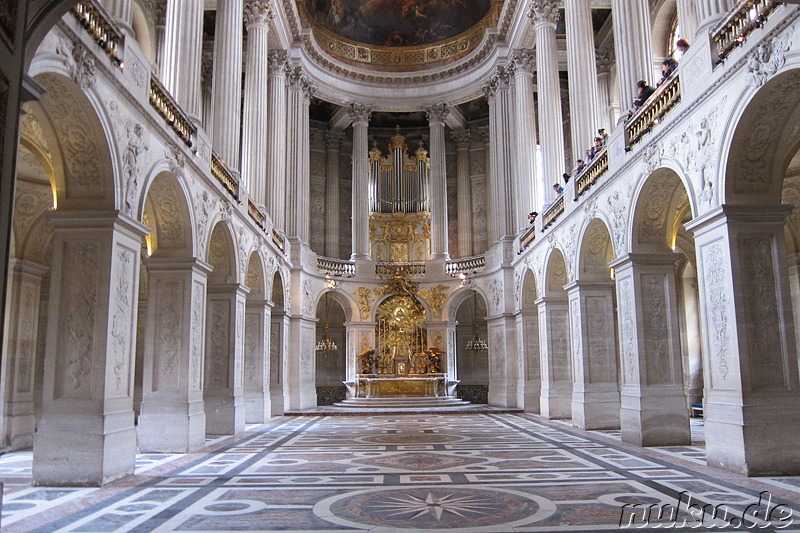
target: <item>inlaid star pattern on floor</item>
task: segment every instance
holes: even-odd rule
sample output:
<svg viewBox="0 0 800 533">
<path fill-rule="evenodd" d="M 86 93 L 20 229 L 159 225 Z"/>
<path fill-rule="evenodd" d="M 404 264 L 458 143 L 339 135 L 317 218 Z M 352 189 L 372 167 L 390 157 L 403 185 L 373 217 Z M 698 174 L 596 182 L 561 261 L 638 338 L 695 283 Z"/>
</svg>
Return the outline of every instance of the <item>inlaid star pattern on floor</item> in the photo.
<svg viewBox="0 0 800 533">
<path fill-rule="evenodd" d="M 317 416 L 280 418 L 236 436 L 207 441 L 207 448 L 191 454 L 145 454 L 138 457 L 136 474 L 99 489 L 31 487 L 31 452 L 12 453 L 0 457 L 0 481 L 5 482 L 2 532 L 65 532 L 392 531 L 431 531 L 458 530 L 464 532 L 618 530 L 624 504 L 674 505 L 682 492 L 689 490 L 698 503 L 727 506 L 735 513 L 758 501 L 760 491 L 769 490 L 775 501 L 800 510 L 800 478 L 749 479 L 704 467 L 701 421 L 693 421 L 694 445 L 644 449 L 621 443 L 618 432 L 585 432 L 528 414 L 471 414 L 467 415 L 418 414 L 351 417 Z M 695 520 L 686 527 L 709 525 Z M 800 515 L 796 515 L 794 527 L 800 526 Z"/>
</svg>

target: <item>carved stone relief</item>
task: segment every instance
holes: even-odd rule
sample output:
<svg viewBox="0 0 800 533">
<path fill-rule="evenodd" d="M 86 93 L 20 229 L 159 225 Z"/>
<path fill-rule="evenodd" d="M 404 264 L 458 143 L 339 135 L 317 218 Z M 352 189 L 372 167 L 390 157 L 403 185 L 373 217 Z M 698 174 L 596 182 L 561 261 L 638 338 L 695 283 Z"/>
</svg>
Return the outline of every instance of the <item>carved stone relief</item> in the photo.
<svg viewBox="0 0 800 533">
<path fill-rule="evenodd" d="M 202 389 L 202 375 L 201 368 L 204 354 L 203 331 L 204 318 L 205 288 L 202 283 L 194 282 L 192 289 L 191 328 L 191 341 L 190 366 L 191 376 L 190 389 L 196 391 Z"/>
<path fill-rule="evenodd" d="M 125 182 L 124 205 L 124 211 L 128 214 L 134 214 L 137 206 L 140 192 L 140 156 L 149 149 L 144 139 L 144 128 L 140 123 L 130 122 L 126 125 L 126 130 L 127 144 L 122 156 L 123 172 Z"/>
<path fill-rule="evenodd" d="M 642 275 L 641 282 L 646 295 L 642 300 L 642 307 L 644 346 L 646 357 L 646 371 L 647 383 L 652 385 L 672 383 L 671 355 L 669 332 L 667 297 L 667 282 L 663 275 Z"/>
<path fill-rule="evenodd" d="M 584 357 L 582 341 L 582 331 L 580 303 L 580 299 L 572 299 L 570 302 L 570 317 L 569 326 L 571 329 L 572 340 L 571 344 L 572 348 L 572 354 L 574 361 L 574 380 L 581 383 L 584 379 Z"/>
<path fill-rule="evenodd" d="M 154 335 L 154 357 L 153 390 L 177 390 L 179 386 L 180 356 L 182 340 L 180 334 L 180 329 L 183 294 L 183 283 L 176 280 L 164 280 L 158 279 L 156 283 L 156 290 L 158 309 Z"/>
<path fill-rule="evenodd" d="M 782 68 L 785 63 L 785 55 L 789 48 L 790 40 L 790 32 L 785 33 L 769 38 L 761 42 L 750 54 L 748 59 L 747 68 L 749 75 L 749 82 L 752 87 L 758 88 L 765 84 L 767 80 L 773 76 Z"/>
<path fill-rule="evenodd" d="M 636 348 L 634 309 L 635 303 L 632 297 L 632 280 L 628 278 L 619 281 L 619 299 L 618 306 L 621 311 L 621 317 L 620 321 L 621 333 L 620 346 L 624 380 L 625 384 L 638 384 L 636 379 L 638 364 L 637 366 L 635 350 Z"/>
<path fill-rule="evenodd" d="M 210 300 L 208 306 L 209 315 L 207 329 L 206 374 L 206 387 L 211 388 L 227 388 L 229 381 L 229 361 L 231 302 L 226 300 Z"/>
<path fill-rule="evenodd" d="M 710 359 L 713 365 L 711 370 L 712 387 L 717 388 L 725 388 L 729 374 L 730 334 L 728 327 L 730 321 L 729 314 L 730 306 L 725 288 L 725 284 L 727 268 L 724 263 L 724 242 L 720 240 L 702 247 L 702 252 L 706 301 L 706 314 L 708 323 Z"/>
<path fill-rule="evenodd" d="M 125 249 L 120 249 L 116 252 L 114 288 L 110 330 L 111 338 L 111 350 L 109 362 L 113 365 L 114 376 L 113 380 L 114 392 L 119 396 L 126 396 L 129 392 L 129 366 L 133 356 L 132 335 L 132 323 L 134 299 L 134 289 L 133 285 L 134 273 L 134 268 L 137 268 L 135 251 Z"/>
</svg>

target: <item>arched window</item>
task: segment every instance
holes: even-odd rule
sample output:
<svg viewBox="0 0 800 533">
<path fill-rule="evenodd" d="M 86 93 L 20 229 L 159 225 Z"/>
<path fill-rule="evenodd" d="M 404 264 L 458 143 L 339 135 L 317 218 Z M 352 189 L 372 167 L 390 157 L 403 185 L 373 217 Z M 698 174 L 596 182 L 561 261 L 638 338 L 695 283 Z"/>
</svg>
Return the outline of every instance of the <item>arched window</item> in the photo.
<svg viewBox="0 0 800 533">
<path fill-rule="evenodd" d="M 668 35 L 667 49 L 669 53 L 669 57 L 671 57 L 679 62 L 682 55 L 682 52 L 676 48 L 676 42 L 683 37 L 682 31 L 679 23 L 677 11 L 676 9 L 671 20 Z"/>
</svg>

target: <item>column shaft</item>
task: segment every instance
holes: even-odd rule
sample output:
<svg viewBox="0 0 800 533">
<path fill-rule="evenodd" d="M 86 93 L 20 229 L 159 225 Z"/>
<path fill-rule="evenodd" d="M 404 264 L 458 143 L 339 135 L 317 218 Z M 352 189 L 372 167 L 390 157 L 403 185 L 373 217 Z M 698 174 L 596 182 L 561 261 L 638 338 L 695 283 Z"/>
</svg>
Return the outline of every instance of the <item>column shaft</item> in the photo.
<svg viewBox="0 0 800 533">
<path fill-rule="evenodd" d="M 552 0 L 537 0 L 531 12 L 536 36 L 536 51 L 538 100 L 540 127 L 540 137 L 543 159 L 543 176 L 545 196 L 543 200 L 551 202 L 557 197 L 551 185 L 560 181 L 564 170 L 565 155 L 564 146 L 564 137 L 556 36 L 555 31 L 558 12 L 558 3 Z"/>
<path fill-rule="evenodd" d="M 352 161 L 353 167 L 352 176 L 353 180 L 352 191 L 352 259 L 369 259 L 370 255 L 369 246 L 369 215 L 370 211 L 369 198 L 369 166 L 368 143 L 368 123 L 372 110 L 371 106 L 356 104 L 350 104 L 350 114 L 353 121 L 353 156 Z"/>
<path fill-rule="evenodd" d="M 263 89 L 269 85 L 268 66 L 268 41 L 269 23 L 272 13 L 270 9 L 263 9 L 257 2 L 248 2 L 244 9 L 247 20 L 247 50 L 244 85 L 244 108 L 242 133 L 244 141 L 241 152 L 241 179 L 246 183 L 251 197 L 258 206 L 273 206 L 267 203 L 267 163 L 269 159 L 264 153 L 268 143 L 268 129 L 270 117 L 278 111 L 269 105 L 269 92 Z M 238 150 L 238 145 L 228 144 L 228 150 Z M 275 214 L 268 210 L 275 224 Z M 229 106 L 227 113 L 233 112 L 234 108 Z M 227 98 L 221 93 L 219 98 Z M 228 96 L 229 100 L 239 100 Z"/>
<path fill-rule="evenodd" d="M 585 149 L 592 145 L 598 123 L 598 95 L 597 72 L 595 57 L 594 33 L 592 23 L 591 0 L 565 0 L 565 9 L 567 40 L 570 111 L 571 132 L 573 160 L 581 157 Z"/>
<path fill-rule="evenodd" d="M 203 0 L 169 0 L 167 4 L 164 58 L 164 63 L 162 67 L 163 83 L 190 119 L 197 122 L 201 116 L 200 78 L 202 45 Z"/>
<path fill-rule="evenodd" d="M 698 26 L 698 16 L 695 4 L 696 4 L 695 0 L 677 0 L 677 7 L 679 24 L 683 35 L 689 42 L 693 42 Z M 669 47 L 674 47 L 676 43 L 669 43 Z"/>
<path fill-rule="evenodd" d="M 268 212 L 272 218 L 275 228 L 282 230 L 286 228 L 285 211 L 287 135 L 286 121 L 287 117 L 286 103 L 287 95 L 285 83 L 286 52 L 280 51 L 274 51 L 268 55 L 269 61 L 267 132 L 267 148 L 266 159 L 267 163 L 265 192 L 266 196 L 265 204 Z M 263 84 L 260 89 L 263 93 Z"/>
<path fill-rule="evenodd" d="M 241 99 L 242 67 L 243 0 L 218 0 L 217 4 L 213 70 L 213 127 L 212 144 L 217 153 L 226 163 L 231 170 L 240 169 Z M 245 188 L 249 189 L 248 177 L 244 177 Z M 265 69 L 265 56 L 260 56 L 261 60 Z M 262 76 L 260 81 L 266 81 L 266 76 Z M 263 143 L 261 147 L 263 158 Z"/>
<path fill-rule="evenodd" d="M 293 126 L 288 128 L 287 147 L 287 172 L 286 205 L 291 206 L 291 210 L 286 212 L 286 229 L 287 235 L 295 237 L 305 243 L 309 243 L 310 237 L 310 162 L 310 139 L 309 108 L 310 98 L 313 90 L 298 66 L 291 71 L 288 77 L 289 84 L 288 99 L 288 123 Z"/>
<path fill-rule="evenodd" d="M 488 205 L 487 214 L 489 229 L 488 239 L 491 244 L 516 233 L 516 217 L 519 200 L 516 195 L 514 180 L 514 175 L 516 170 L 512 153 L 515 147 L 514 136 L 514 117 L 510 94 L 510 69 L 500 66 L 495 75 L 484 89 L 490 108 L 490 177 L 487 181 Z"/>
<path fill-rule="evenodd" d="M 514 93 L 516 136 L 516 149 L 515 158 L 517 162 L 515 180 L 518 193 L 517 212 L 514 217 L 516 225 L 513 229 L 518 230 L 527 223 L 528 212 L 540 210 L 542 200 L 537 197 L 538 174 L 536 164 L 536 112 L 533 95 L 533 73 L 535 69 L 535 57 L 530 51 L 519 51 L 514 55 L 515 75 Z"/>
<path fill-rule="evenodd" d="M 466 257 L 473 254 L 472 206 L 472 188 L 470 172 L 470 147 L 471 135 L 469 130 L 454 131 L 452 135 L 457 147 L 456 157 L 457 175 L 457 215 L 458 237 L 458 252 L 460 257 Z"/>
<path fill-rule="evenodd" d="M 446 179 L 445 143 L 444 120 L 449 112 L 447 104 L 436 104 L 426 108 L 427 117 L 429 121 L 430 141 L 430 174 L 429 178 L 430 188 L 429 192 L 431 204 L 431 259 L 449 259 L 448 246 L 447 186 Z"/>
<path fill-rule="evenodd" d="M 651 31 L 648 0 L 612 0 L 614 40 L 615 49 L 621 52 L 616 55 L 620 95 L 620 105 L 622 109 L 629 109 L 637 95 L 636 83 L 640 80 L 652 82 L 649 78 L 653 70 L 653 61 L 650 43 Z"/>
<path fill-rule="evenodd" d="M 339 258 L 340 224 L 340 146 L 345 132 L 338 130 L 329 130 L 326 134 L 326 174 L 325 197 L 325 253 L 328 257 Z"/>
</svg>

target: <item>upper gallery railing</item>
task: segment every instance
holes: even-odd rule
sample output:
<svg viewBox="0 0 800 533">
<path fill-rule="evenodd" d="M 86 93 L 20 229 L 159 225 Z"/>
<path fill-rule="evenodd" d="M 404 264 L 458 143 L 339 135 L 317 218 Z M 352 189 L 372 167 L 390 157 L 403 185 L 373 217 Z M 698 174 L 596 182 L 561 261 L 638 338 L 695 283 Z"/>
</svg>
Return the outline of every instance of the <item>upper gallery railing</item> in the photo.
<svg viewBox="0 0 800 533">
<path fill-rule="evenodd" d="M 673 76 L 663 83 L 644 104 L 640 109 L 625 125 L 626 151 L 640 141 L 656 124 L 660 123 L 664 116 L 680 102 L 681 98 L 679 73 L 676 72 Z"/>
<path fill-rule="evenodd" d="M 282 253 L 286 254 L 286 245 L 285 240 L 274 228 L 272 231 L 272 238 L 273 242 L 279 249 Z"/>
<path fill-rule="evenodd" d="M 234 199 L 238 200 L 238 182 L 235 176 L 230 171 L 224 162 L 216 153 L 212 151 L 211 164 L 211 170 L 212 174 L 223 186 L 226 190 Z"/>
<path fill-rule="evenodd" d="M 476 255 L 476 256 L 454 259 L 447 261 L 445 269 L 446 273 L 452 275 L 474 273 L 484 269 L 486 265 L 486 261 L 484 255 Z"/>
<path fill-rule="evenodd" d="M 576 177 L 575 186 L 575 199 L 581 196 L 598 181 L 601 176 L 606 173 L 609 167 L 608 150 L 604 147 L 592 160 L 588 166 Z"/>
<path fill-rule="evenodd" d="M 84 1 L 77 4 L 72 8 L 71 12 L 94 40 L 105 52 L 117 67 L 124 68 L 124 64 L 120 55 L 125 36 L 112 20 L 99 5 L 92 1 Z"/>
<path fill-rule="evenodd" d="M 563 194 L 561 194 L 544 213 L 542 231 L 554 223 L 559 216 L 565 212 L 565 203 Z"/>
<path fill-rule="evenodd" d="M 265 221 L 266 217 L 261 211 L 252 199 L 248 197 L 248 214 L 262 230 L 266 231 Z"/>
<path fill-rule="evenodd" d="M 536 229 L 534 224 L 531 224 L 524 234 L 521 236 L 520 241 L 519 254 L 526 249 L 535 241 L 536 235 Z"/>
<path fill-rule="evenodd" d="M 763 26 L 770 14 L 775 10 L 780 3 L 774 0 L 740 0 L 736 5 L 720 22 L 711 32 L 712 39 L 716 46 L 717 60 L 716 65 L 721 64 L 731 51 L 743 43 L 753 31 Z"/>
<path fill-rule="evenodd" d="M 197 129 L 191 122 L 177 103 L 153 73 L 150 74 L 150 89 L 149 100 L 151 105 L 188 147 L 192 147 L 192 136 L 196 133 Z"/>
<path fill-rule="evenodd" d="M 339 276 L 351 277 L 355 275 L 355 262 L 353 261 L 323 257 L 317 257 L 317 268 L 324 273 L 334 276 Z"/>
<path fill-rule="evenodd" d="M 375 273 L 377 277 L 386 278 L 390 278 L 398 275 L 405 277 L 418 277 L 425 276 L 426 272 L 426 266 L 424 262 L 411 262 L 407 263 L 375 263 Z"/>
</svg>

